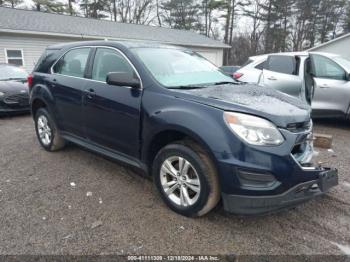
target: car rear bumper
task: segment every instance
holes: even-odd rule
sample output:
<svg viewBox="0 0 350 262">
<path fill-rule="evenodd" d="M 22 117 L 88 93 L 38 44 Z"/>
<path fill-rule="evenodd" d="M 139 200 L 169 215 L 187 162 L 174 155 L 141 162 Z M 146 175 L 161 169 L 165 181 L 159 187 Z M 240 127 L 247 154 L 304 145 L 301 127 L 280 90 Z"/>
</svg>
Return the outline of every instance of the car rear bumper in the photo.
<svg viewBox="0 0 350 262">
<path fill-rule="evenodd" d="M 261 196 L 235 195 L 222 193 L 222 197 L 225 211 L 232 213 L 243 215 L 252 215 L 268 213 L 294 206 L 326 193 L 331 188 L 338 184 L 338 171 L 335 169 L 322 168 L 320 171 L 318 179 L 305 182 L 296 185 L 285 192 L 277 195 Z"/>
</svg>

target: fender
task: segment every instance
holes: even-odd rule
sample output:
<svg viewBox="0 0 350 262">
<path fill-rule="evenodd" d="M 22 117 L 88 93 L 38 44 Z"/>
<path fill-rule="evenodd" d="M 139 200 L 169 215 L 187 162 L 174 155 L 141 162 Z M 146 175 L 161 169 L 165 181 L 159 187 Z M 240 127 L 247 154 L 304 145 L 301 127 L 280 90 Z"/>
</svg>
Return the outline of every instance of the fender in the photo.
<svg viewBox="0 0 350 262">
<path fill-rule="evenodd" d="M 55 101 L 55 100 L 51 92 L 47 86 L 43 84 L 37 84 L 32 87 L 30 92 L 30 96 L 31 112 L 34 119 L 34 116 L 32 110 L 33 105 L 34 101 L 39 100 L 43 102 L 46 106 L 47 110 L 49 111 L 51 116 L 57 124 L 56 114 L 54 109 Z"/>
<path fill-rule="evenodd" d="M 142 160 L 147 155 L 147 151 L 152 142 L 154 137 L 158 134 L 165 131 L 178 131 L 192 138 L 204 146 L 206 150 L 212 154 L 219 153 L 230 153 L 234 142 L 241 143 L 232 134 L 230 130 L 225 125 L 223 118 L 223 111 L 219 109 L 180 99 L 174 99 L 165 95 L 160 99 L 155 99 L 154 95 L 144 92 L 143 102 L 144 100 L 143 109 L 147 108 L 149 112 L 144 112 L 141 136 L 142 146 L 141 154 Z M 206 107 L 206 114 L 203 114 L 203 107 Z M 162 103 L 156 105 L 155 100 Z M 147 99 L 150 94 L 151 100 Z M 163 103 L 167 104 L 166 107 Z"/>
</svg>

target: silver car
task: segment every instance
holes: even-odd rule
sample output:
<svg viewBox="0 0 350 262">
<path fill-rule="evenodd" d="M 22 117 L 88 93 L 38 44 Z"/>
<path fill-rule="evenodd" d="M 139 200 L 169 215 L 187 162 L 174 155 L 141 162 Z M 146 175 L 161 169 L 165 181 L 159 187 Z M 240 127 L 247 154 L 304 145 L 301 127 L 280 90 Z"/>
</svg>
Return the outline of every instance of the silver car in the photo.
<svg viewBox="0 0 350 262">
<path fill-rule="evenodd" d="M 259 85 L 271 87 L 279 90 L 290 95 L 298 97 L 312 105 L 313 113 L 313 117 L 350 117 L 350 61 L 338 55 L 318 52 L 292 52 L 288 53 L 280 53 L 257 56 L 249 58 L 248 62 L 233 75 L 237 80 L 245 82 L 258 83 Z"/>
</svg>

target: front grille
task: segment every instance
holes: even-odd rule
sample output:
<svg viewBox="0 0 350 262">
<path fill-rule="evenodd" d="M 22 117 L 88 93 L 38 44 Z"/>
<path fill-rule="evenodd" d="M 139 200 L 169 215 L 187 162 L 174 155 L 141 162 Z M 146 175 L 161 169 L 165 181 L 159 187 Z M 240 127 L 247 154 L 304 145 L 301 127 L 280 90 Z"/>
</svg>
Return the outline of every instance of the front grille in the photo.
<svg viewBox="0 0 350 262">
<path fill-rule="evenodd" d="M 287 125 L 287 130 L 294 133 L 305 132 L 310 131 L 312 128 L 312 120 L 308 121 L 295 123 L 291 123 Z"/>
<path fill-rule="evenodd" d="M 6 96 L 3 101 L 5 101 L 3 102 L 9 105 L 16 104 L 17 104 L 25 106 L 25 105 L 29 105 L 29 97 L 28 93 L 24 93 L 22 94 L 18 94 Z"/>
</svg>

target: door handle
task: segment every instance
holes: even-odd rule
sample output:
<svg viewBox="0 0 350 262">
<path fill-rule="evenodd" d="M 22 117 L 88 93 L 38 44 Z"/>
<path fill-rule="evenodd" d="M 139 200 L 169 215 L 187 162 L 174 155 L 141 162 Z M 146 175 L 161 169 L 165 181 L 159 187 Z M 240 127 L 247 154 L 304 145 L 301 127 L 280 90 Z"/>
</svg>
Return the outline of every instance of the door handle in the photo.
<svg viewBox="0 0 350 262">
<path fill-rule="evenodd" d="M 320 88 L 328 88 L 330 87 L 326 84 L 322 84 L 324 85 L 320 85 Z"/>
<path fill-rule="evenodd" d="M 91 88 L 85 90 L 86 96 L 90 99 L 92 99 L 95 94 L 95 90 Z"/>
<path fill-rule="evenodd" d="M 266 79 L 270 80 L 274 80 L 273 81 L 278 79 L 273 76 L 271 76 Z"/>
</svg>

